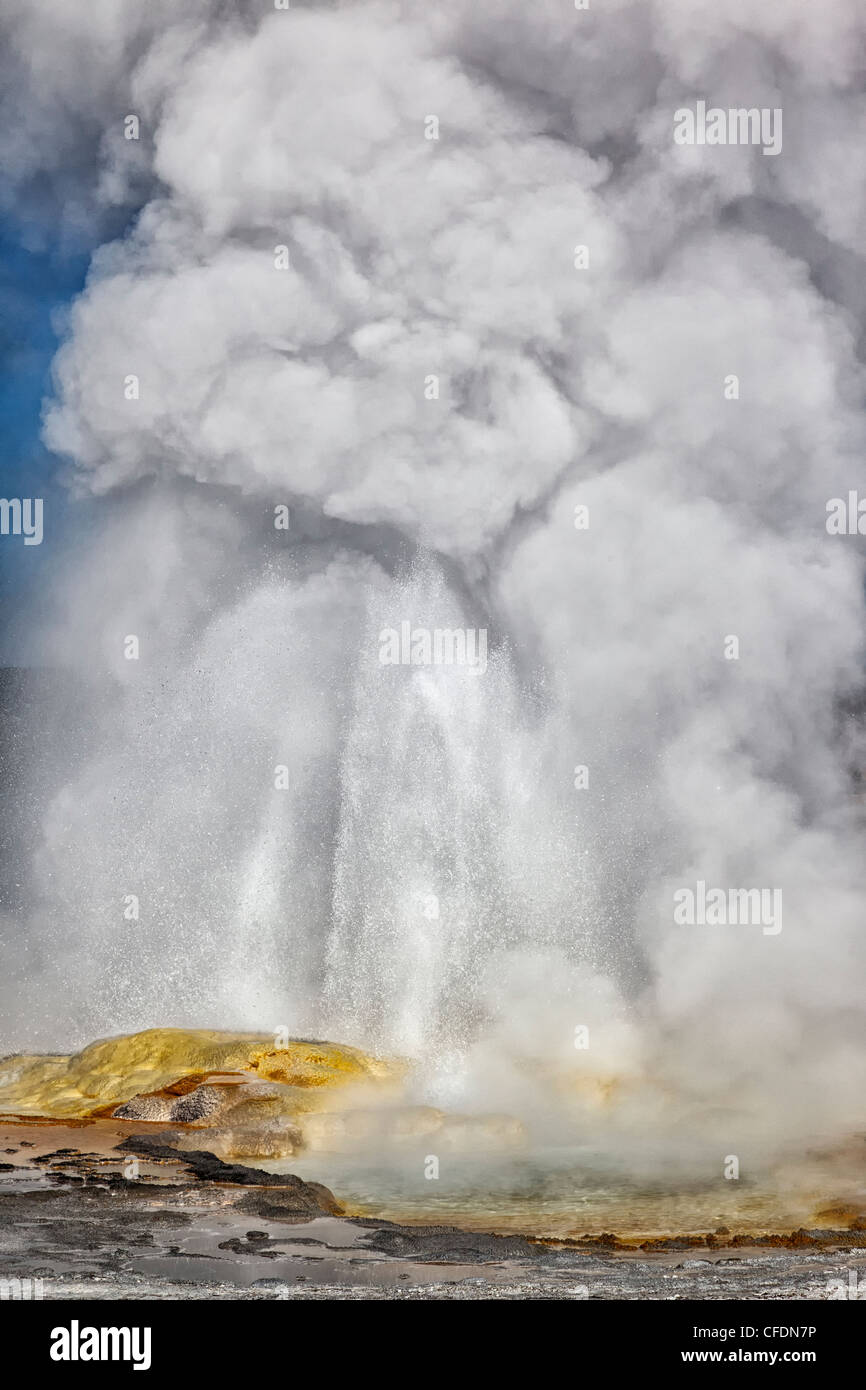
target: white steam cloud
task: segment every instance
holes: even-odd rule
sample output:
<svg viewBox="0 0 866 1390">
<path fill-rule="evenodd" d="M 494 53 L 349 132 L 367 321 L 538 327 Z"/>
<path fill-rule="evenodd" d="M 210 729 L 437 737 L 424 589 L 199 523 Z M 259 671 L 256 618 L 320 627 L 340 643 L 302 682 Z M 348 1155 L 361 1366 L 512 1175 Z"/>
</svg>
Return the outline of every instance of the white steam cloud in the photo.
<svg viewBox="0 0 866 1390">
<path fill-rule="evenodd" d="M 75 493 L 107 498 L 101 529 L 70 561 L 57 621 L 42 632 L 44 659 L 77 668 L 91 695 L 75 716 L 81 756 L 51 803 L 38 848 L 23 1010 L 50 1009 L 50 1040 L 162 1023 L 315 1029 L 421 1056 L 432 1093 L 530 1105 L 537 1074 L 615 1089 L 632 1124 L 731 1114 L 764 1136 L 844 1130 L 863 1122 L 863 814 L 851 792 L 847 705 L 863 683 L 863 547 L 824 528 L 826 500 L 865 485 L 862 337 L 866 98 L 858 65 L 866 30 L 860 1 L 610 0 L 581 12 L 563 0 L 315 5 L 55 3 L 0 4 L 18 120 L 2 139 L 20 195 L 54 208 L 60 223 L 100 227 L 117 209 L 142 204 L 130 228 L 98 251 L 59 352 L 44 438 L 69 464 Z M 492 654 L 487 673 L 378 666 L 377 632 L 400 623 L 489 628 Z M 785 929 L 676 927 L 672 892 L 695 882 L 782 890 Z M 701 99 L 714 106 L 784 109 L 784 150 L 674 145 L 673 111 Z M 140 897 L 140 921 L 123 923 L 124 894 Z M 280 503 L 292 509 L 288 538 L 270 520 Z M 140 661 L 122 659 L 126 634 L 139 635 Z M 139 116 L 140 140 L 124 141 L 125 115 Z M 576 1026 L 590 1026 L 590 1049 L 574 1050 Z M 274 789 L 274 766 L 288 767 L 288 790 Z M 74 978 L 74 996 L 45 982 Z"/>
</svg>

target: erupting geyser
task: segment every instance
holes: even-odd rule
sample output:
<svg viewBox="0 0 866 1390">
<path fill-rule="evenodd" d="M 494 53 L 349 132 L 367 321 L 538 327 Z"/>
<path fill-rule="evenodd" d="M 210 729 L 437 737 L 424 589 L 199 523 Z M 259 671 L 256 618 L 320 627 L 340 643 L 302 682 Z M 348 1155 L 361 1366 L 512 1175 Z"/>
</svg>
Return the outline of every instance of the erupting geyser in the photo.
<svg viewBox="0 0 866 1390">
<path fill-rule="evenodd" d="M 415 1062 L 415 1100 L 511 1112 L 566 1136 L 603 1124 L 620 1143 L 676 1146 L 698 1131 L 727 1148 L 851 1133 L 865 1120 L 863 815 L 849 773 L 863 753 L 862 722 L 848 713 L 864 679 L 863 565 L 857 535 L 829 534 L 825 506 L 862 479 L 862 140 L 838 113 L 859 95 L 857 0 L 743 8 L 734 31 L 711 0 L 619 0 L 580 14 L 564 3 L 298 6 L 286 12 L 217 0 L 56 7 L 40 0 L 10 19 L 4 101 L 15 106 L 26 52 L 41 81 L 1 141 L 25 204 L 35 188 L 97 245 L 86 287 L 70 311 L 45 417 L 45 443 L 68 460 L 72 493 L 64 559 L 30 633 L 34 661 L 53 668 L 48 728 L 28 762 L 17 901 L 2 930 L 4 1045 L 68 1051 L 105 1034 L 168 1025 L 327 1037 Z M 785 110 L 783 150 L 681 145 L 672 139 L 674 110 L 701 102 Z M 698 884 L 781 895 L 784 926 L 674 919 L 675 894 Z M 382 660 L 381 633 L 404 630 L 449 636 L 483 660 Z M 61 168 L 99 169 L 72 212 Z M 94 82 L 81 85 L 78 53 L 97 63 Z M 125 111 L 138 114 L 141 139 L 124 140 Z"/>
</svg>

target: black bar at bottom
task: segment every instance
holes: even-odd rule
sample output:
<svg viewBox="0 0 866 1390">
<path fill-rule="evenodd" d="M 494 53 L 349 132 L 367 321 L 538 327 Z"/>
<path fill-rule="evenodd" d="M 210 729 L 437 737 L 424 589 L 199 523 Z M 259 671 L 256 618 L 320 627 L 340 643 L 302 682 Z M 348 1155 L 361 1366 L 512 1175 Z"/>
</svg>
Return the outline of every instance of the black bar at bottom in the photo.
<svg viewBox="0 0 866 1390">
<path fill-rule="evenodd" d="M 364 1308 L 322 1311 L 285 1305 L 340 1301 L 303 1297 L 249 1301 L 189 1300 L 0 1302 L 0 1327 L 6 1348 L 26 1349 L 25 1366 L 52 1381 L 109 1370 L 113 1374 L 170 1375 L 173 1383 L 186 1375 L 223 1377 L 232 1363 L 258 1381 L 264 1375 L 291 1375 L 299 1356 L 316 1358 L 332 1381 L 345 1357 L 346 1373 L 356 1377 L 371 1355 L 383 1366 L 395 1352 L 403 1367 L 400 1378 L 451 1375 L 489 1377 L 497 1363 L 513 1375 L 515 1350 L 521 1345 L 535 1367 L 559 1365 L 561 1375 L 571 1361 L 576 1378 L 627 1369 L 664 1373 L 676 1367 L 699 1374 L 706 1368 L 807 1368 L 825 1378 L 857 1365 L 863 1342 L 864 1318 L 857 1299 L 845 1302 L 785 1301 L 645 1301 L 543 1300 L 543 1324 L 537 1322 L 538 1308 L 525 1323 L 518 1304 L 534 1300 L 511 1300 L 507 1322 L 480 1309 L 476 1298 L 472 1312 L 443 1317 L 443 1310 L 423 1314 L 391 1311 L 383 1324 L 369 1322 L 375 1311 L 369 1299 L 352 1300 Z M 411 1367 L 406 1358 L 406 1330 L 412 1334 Z M 374 1300 L 379 1308 L 403 1299 Z"/>
</svg>

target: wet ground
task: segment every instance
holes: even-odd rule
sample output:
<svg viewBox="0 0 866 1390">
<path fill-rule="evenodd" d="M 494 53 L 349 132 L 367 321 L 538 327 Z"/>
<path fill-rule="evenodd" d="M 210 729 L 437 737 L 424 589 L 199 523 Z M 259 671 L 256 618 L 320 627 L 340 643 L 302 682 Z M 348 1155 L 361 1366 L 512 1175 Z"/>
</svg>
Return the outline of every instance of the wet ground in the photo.
<svg viewBox="0 0 866 1390">
<path fill-rule="evenodd" d="M 325 1187 L 296 1178 L 220 1163 L 209 1155 L 176 1155 L 156 1126 L 79 1125 L 29 1121 L 26 1125 L 0 1124 L 0 1281 L 54 1299 L 596 1299 L 827 1299 L 839 1283 L 866 1282 L 866 1230 L 818 1228 L 762 1237 L 730 1231 L 636 1243 L 611 1233 L 571 1242 L 537 1240 L 527 1236 L 385 1220 L 343 1212 Z"/>
</svg>

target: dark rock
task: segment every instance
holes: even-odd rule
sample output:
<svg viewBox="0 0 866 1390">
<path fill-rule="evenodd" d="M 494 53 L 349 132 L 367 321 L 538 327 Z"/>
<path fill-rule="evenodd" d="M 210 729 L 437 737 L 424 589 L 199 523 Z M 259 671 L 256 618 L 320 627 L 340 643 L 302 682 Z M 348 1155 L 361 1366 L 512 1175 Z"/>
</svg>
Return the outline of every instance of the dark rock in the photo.
<svg viewBox="0 0 866 1390">
<path fill-rule="evenodd" d="M 385 1222 L 376 1222 L 371 1236 L 364 1244 L 364 1248 L 391 1256 L 426 1261 L 444 1260 L 463 1263 L 487 1262 L 497 1260 L 529 1258 L 537 1259 L 542 1257 L 547 1251 L 522 1236 L 497 1235 L 440 1226 L 417 1226 L 407 1227 Z M 352 1223 L 366 1226 L 374 1224 L 365 1218 Z"/>
<path fill-rule="evenodd" d="M 275 1189 L 271 1204 L 281 1210 L 288 1208 L 293 1212 L 310 1215 L 340 1213 L 342 1209 L 329 1189 L 318 1183 L 307 1183 L 293 1174 L 275 1174 L 240 1164 L 228 1164 L 206 1150 L 180 1151 L 170 1142 L 174 1136 L 165 1132 L 155 1135 L 132 1135 L 117 1146 L 117 1150 L 135 1153 L 141 1157 L 176 1161 L 190 1170 L 198 1180 Z M 244 1210 L 251 1210 L 265 1216 L 254 1207 L 245 1208 L 240 1204 Z"/>
<path fill-rule="evenodd" d="M 282 1189 L 270 1188 L 265 1192 L 250 1192 L 234 1204 L 236 1210 L 267 1220 L 297 1223 L 309 1220 L 316 1216 L 342 1214 L 342 1209 L 329 1189 L 317 1183 L 305 1183 L 295 1177 L 296 1187 L 292 1186 Z"/>
<path fill-rule="evenodd" d="M 171 1120 L 189 1123 L 211 1116 L 224 1107 L 226 1102 L 224 1091 L 215 1087 L 201 1086 L 194 1091 L 178 1099 L 171 1108 Z"/>
</svg>

